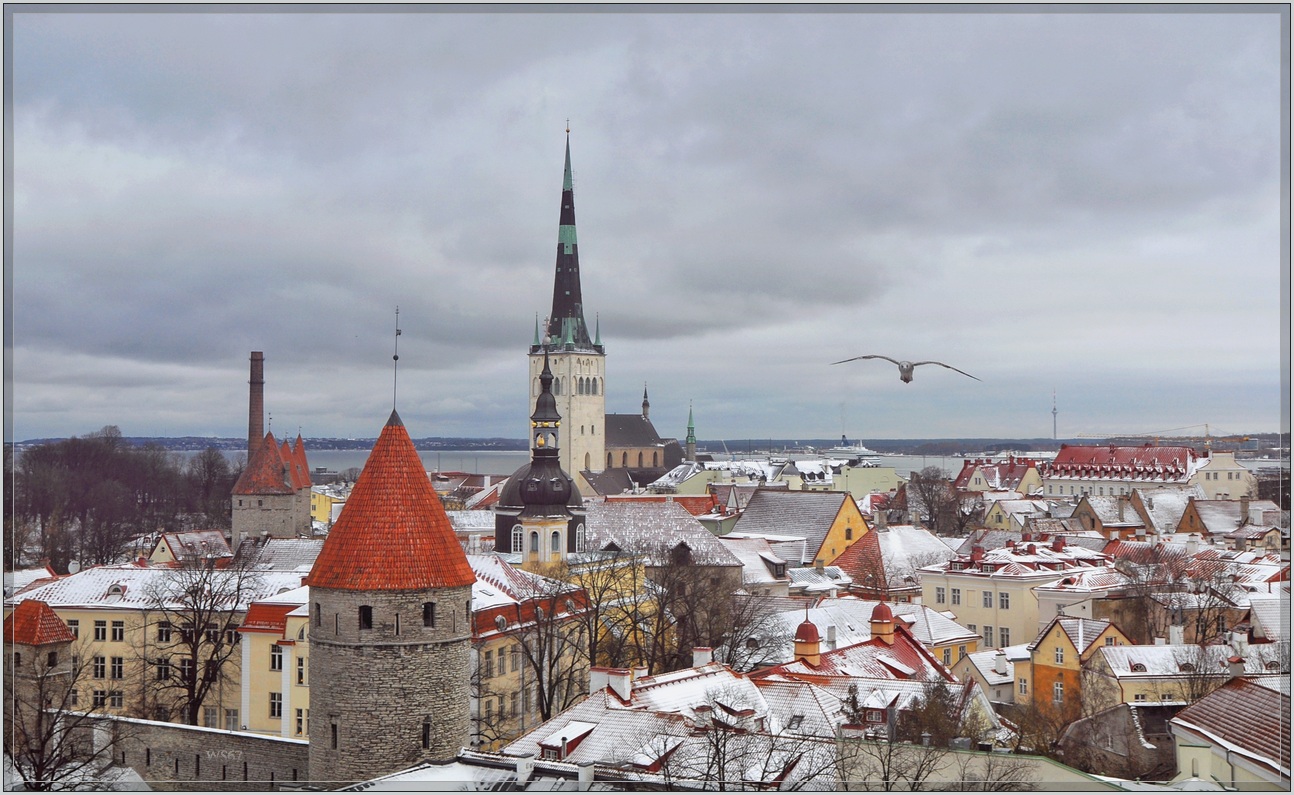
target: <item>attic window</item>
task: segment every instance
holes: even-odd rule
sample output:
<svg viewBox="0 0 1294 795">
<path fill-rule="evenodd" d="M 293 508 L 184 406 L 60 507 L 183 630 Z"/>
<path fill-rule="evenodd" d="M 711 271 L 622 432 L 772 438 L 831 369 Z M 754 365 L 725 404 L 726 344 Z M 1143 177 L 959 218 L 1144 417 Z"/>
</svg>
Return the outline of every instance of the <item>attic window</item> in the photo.
<svg viewBox="0 0 1294 795">
<path fill-rule="evenodd" d="M 1131 666 L 1131 671 L 1141 673 L 1146 672 L 1146 666 L 1142 663 L 1133 663 Z"/>
<path fill-rule="evenodd" d="M 1271 660 L 1265 663 L 1265 668 L 1268 670 L 1279 670 L 1281 666 L 1280 662 L 1276 660 Z"/>
<path fill-rule="evenodd" d="M 1196 670 L 1194 664 L 1189 662 L 1183 662 L 1179 664 L 1179 670 L 1183 672 L 1192 672 Z"/>
<path fill-rule="evenodd" d="M 497 616 L 495 620 L 496 628 L 500 631 L 506 630 L 507 625 L 507 621 L 505 617 L 501 616 Z"/>
</svg>

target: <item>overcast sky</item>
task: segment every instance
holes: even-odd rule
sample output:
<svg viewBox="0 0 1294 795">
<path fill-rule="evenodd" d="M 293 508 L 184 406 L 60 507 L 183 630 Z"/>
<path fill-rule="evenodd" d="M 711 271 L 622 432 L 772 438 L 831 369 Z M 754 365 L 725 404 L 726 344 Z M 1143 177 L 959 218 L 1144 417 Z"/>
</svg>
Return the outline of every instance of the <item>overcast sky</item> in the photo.
<svg viewBox="0 0 1294 795">
<path fill-rule="evenodd" d="M 395 307 L 400 307 L 398 409 L 413 436 L 526 436 L 527 348 L 551 304 L 565 133 L 568 117 L 585 311 L 606 345 L 607 411 L 637 412 L 646 382 L 658 431 L 682 438 L 691 404 L 700 438 L 1052 437 L 1054 390 L 1060 435 L 1153 432 L 1209 424 L 1212 434 L 1289 430 L 1281 383 L 1288 394 L 1288 263 L 1282 261 L 1281 7 L 1253 13 L 1121 8 L 1118 13 L 888 12 L 835 13 L 422 13 L 402 5 L 391 13 L 185 7 L 182 11 L 12 13 L 9 61 L 8 330 L 12 439 L 82 435 L 112 423 L 128 435 L 247 435 L 248 353 L 265 351 L 265 400 L 276 435 L 376 437 L 391 410 Z M 865 353 L 944 361 L 983 380 L 927 365 L 906 385 L 888 362 L 829 363 Z"/>
</svg>

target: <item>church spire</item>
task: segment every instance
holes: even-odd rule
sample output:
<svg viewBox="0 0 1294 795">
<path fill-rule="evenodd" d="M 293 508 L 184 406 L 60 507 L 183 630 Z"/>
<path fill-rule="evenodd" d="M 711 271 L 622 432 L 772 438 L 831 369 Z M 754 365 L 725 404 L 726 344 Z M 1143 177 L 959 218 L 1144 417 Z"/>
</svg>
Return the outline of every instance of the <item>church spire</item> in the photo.
<svg viewBox="0 0 1294 795">
<path fill-rule="evenodd" d="M 552 310 L 549 318 L 546 336 L 562 342 L 569 332 L 571 342 L 578 346 L 592 346 L 583 313 L 576 233 L 570 151 L 568 129 L 567 134 L 563 183 L 559 221 L 559 233 Z"/>
</svg>

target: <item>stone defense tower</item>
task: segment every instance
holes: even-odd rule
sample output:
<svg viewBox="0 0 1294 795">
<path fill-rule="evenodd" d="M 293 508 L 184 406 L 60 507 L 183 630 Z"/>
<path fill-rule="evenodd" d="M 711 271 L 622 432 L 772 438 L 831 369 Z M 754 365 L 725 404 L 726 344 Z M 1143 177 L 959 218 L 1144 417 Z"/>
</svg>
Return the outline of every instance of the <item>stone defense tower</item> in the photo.
<svg viewBox="0 0 1294 795">
<path fill-rule="evenodd" d="M 451 760 L 469 742 L 471 590 L 475 577 L 406 429 L 393 409 L 338 520 L 331 531 L 309 575 L 311 621 L 309 630 L 311 690 L 309 770 L 311 781 L 329 789 L 396 771 L 424 760 Z"/>
<path fill-rule="evenodd" d="M 568 129 L 552 309 L 545 328 L 541 331 L 537 323 L 529 355 L 530 388 L 528 405 L 534 405 L 541 392 L 540 374 L 545 364 L 545 355 L 549 355 L 554 379 L 552 389 L 557 411 L 566 422 L 567 432 L 559 463 L 584 493 L 594 493 L 580 473 L 584 471 L 601 472 L 605 467 L 605 352 L 600 340 L 600 329 L 596 329 L 591 340 L 584 315 L 579 268 Z"/>
<path fill-rule="evenodd" d="M 560 465 L 560 419 L 551 387 L 555 380 L 546 355 L 540 377 L 541 388 L 531 420 L 532 460 L 512 474 L 500 495 L 495 514 L 496 537 L 495 550 L 499 553 L 521 553 L 521 567 L 530 569 L 565 560 L 570 553 L 584 551 L 585 512 L 581 495 L 571 478 Z"/>
</svg>

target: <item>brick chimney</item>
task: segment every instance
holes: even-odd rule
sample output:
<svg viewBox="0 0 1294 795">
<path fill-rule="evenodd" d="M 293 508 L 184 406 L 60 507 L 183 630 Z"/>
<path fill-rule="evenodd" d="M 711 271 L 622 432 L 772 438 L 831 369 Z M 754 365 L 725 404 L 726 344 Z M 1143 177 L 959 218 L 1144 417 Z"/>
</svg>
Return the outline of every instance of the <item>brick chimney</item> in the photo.
<svg viewBox="0 0 1294 795">
<path fill-rule="evenodd" d="M 264 353 L 259 351 L 253 351 L 250 356 L 249 403 L 248 458 L 249 462 L 256 449 L 260 446 L 264 436 Z"/>
<path fill-rule="evenodd" d="M 693 656 L 692 667 L 701 667 L 710 664 L 713 660 L 713 647 L 699 647 L 693 647 Z"/>
</svg>

